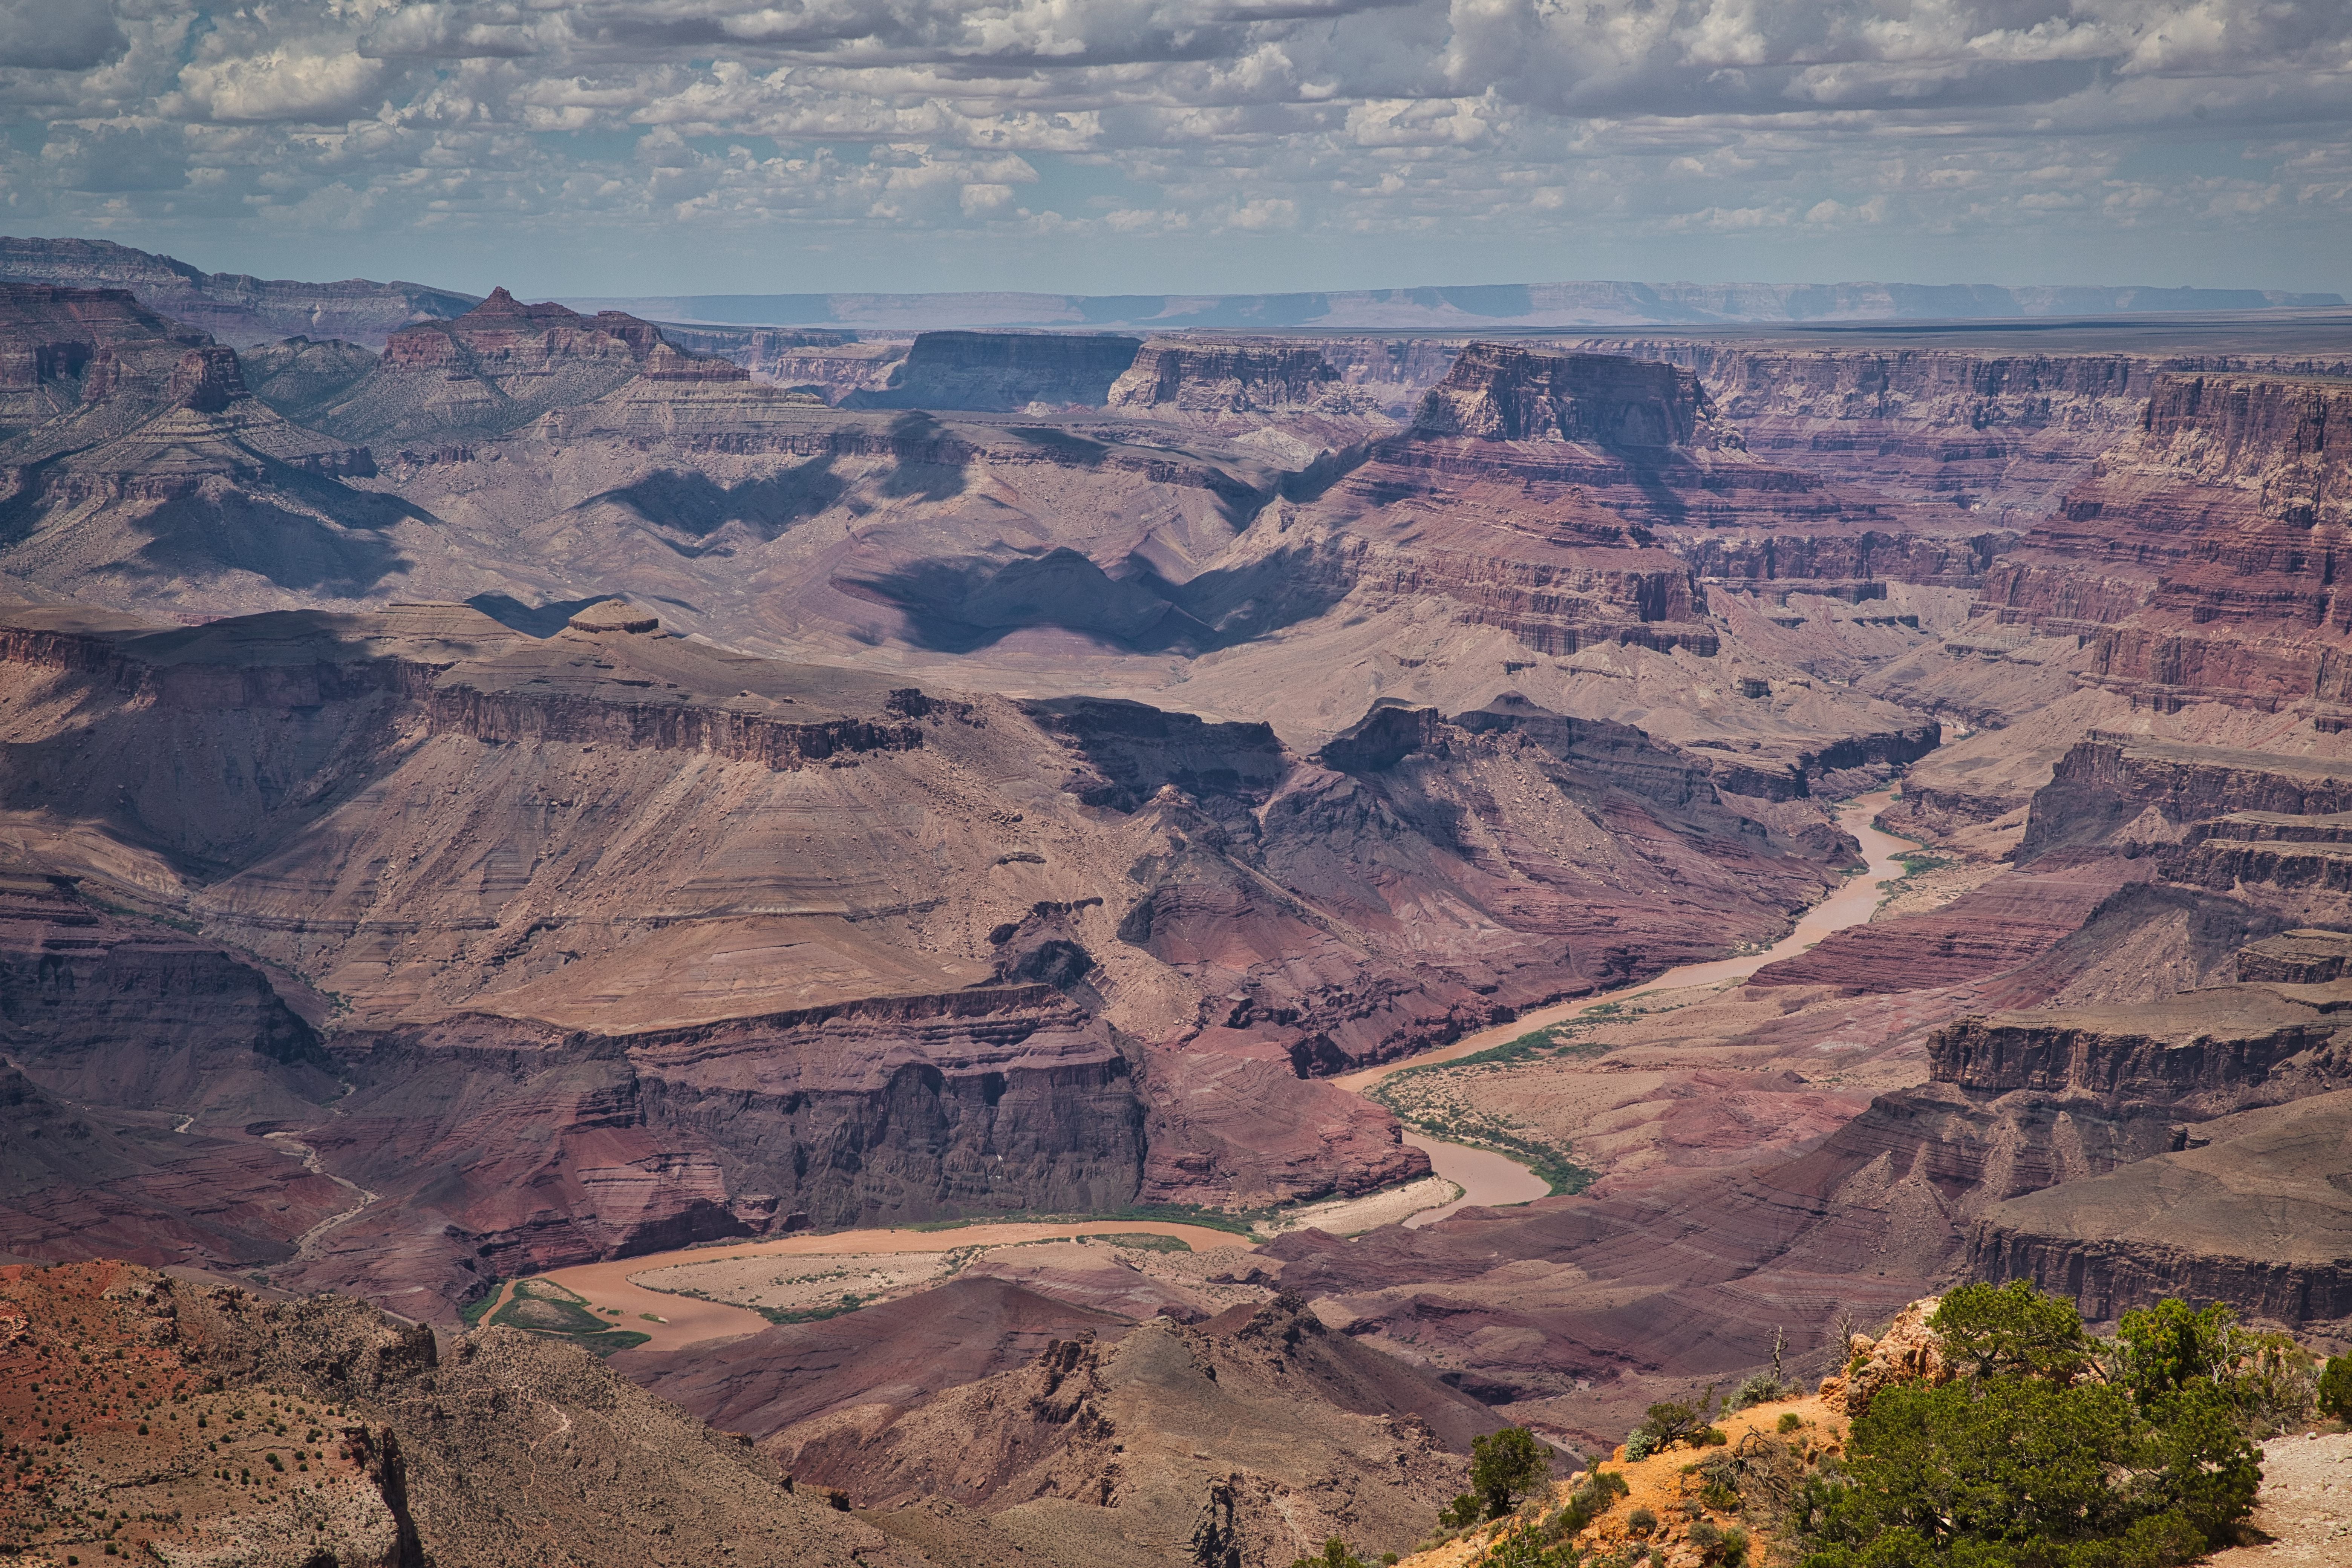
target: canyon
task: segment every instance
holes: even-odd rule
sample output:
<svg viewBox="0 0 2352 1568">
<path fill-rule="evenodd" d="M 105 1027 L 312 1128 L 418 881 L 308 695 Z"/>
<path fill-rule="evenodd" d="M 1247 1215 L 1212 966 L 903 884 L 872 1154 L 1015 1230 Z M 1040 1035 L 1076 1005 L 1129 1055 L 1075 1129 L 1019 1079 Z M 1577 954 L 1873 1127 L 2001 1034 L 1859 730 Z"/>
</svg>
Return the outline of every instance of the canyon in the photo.
<svg viewBox="0 0 2352 1568">
<path fill-rule="evenodd" d="M 455 1553 L 485 1515 L 466 1468 L 519 1411 L 596 1461 L 644 1414 L 826 1552 L 876 1562 L 1287 1563 L 1330 1534 L 1402 1552 L 1457 1489 L 1473 1437 L 1521 1424 L 1566 1455 L 1606 1454 L 1647 1405 L 1757 1373 L 1833 1371 L 1843 1334 L 1960 1279 L 2031 1280 L 2101 1321 L 2166 1295 L 2220 1300 L 2323 1347 L 2352 1337 L 2344 1132 L 2352 1104 L 2352 717 L 2339 584 L 2352 328 L 2307 312 L 1917 331 L 1644 324 L 1535 332 L 1090 317 L 1070 331 L 659 320 L 605 302 L 225 279 L 98 247 L 5 255 L 0 337 L 0 1289 L 58 1311 L 201 1319 L 205 1362 L 356 1413 L 332 1465 L 352 1541 Z M 668 1333 L 647 1272 L 623 1310 L 566 1279 L 935 1226 L 940 1262 L 823 1297 L 736 1298 L 726 1332 Z M 1429 1147 L 1515 1162 L 1548 1196 L 1455 1205 Z M 320 1368 L 269 1360 L 311 1332 L 412 1355 L 365 1390 Z M 737 1530 L 713 1482 L 699 1523 L 631 1514 L 606 1543 Z M 570 1518 L 587 1495 L 513 1458 L 543 1518 Z M 1068 1224 L 1019 1243 L 955 1239 L 1012 1219 Z"/>
</svg>

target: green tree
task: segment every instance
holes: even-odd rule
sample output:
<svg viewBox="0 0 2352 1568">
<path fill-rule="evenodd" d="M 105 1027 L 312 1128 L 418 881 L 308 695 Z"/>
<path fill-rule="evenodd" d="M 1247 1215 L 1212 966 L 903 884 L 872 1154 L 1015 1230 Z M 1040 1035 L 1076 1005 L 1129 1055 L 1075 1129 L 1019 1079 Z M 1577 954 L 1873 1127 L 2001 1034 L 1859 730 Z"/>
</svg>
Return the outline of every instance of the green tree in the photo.
<svg viewBox="0 0 2352 1568">
<path fill-rule="evenodd" d="M 2162 1568 L 2200 1556 L 2250 1510 L 2260 1475 L 2254 1450 L 2231 1422 L 2226 1404 L 2210 1390 L 2172 1396 L 2152 1422 L 2124 1391 L 2096 1383 L 2064 1386 L 2038 1379 L 2001 1379 L 1979 1385 L 1903 1386 L 1884 1390 L 1853 1428 L 1847 1480 L 1820 1485 L 1807 1500 L 1817 1549 L 1806 1568 Z"/>
<path fill-rule="evenodd" d="M 2245 1338 L 2231 1307 L 2218 1301 L 2197 1312 L 2179 1300 L 2167 1298 L 2152 1309 L 2134 1309 L 2124 1312 L 2118 1324 L 2117 1340 L 2122 1349 L 2120 1380 L 2144 1406 L 2196 1384 L 2210 1385 L 2226 1383 L 2235 1374 Z"/>
<path fill-rule="evenodd" d="M 1370 1568 L 1367 1563 L 1354 1553 L 1342 1538 L 1335 1535 L 1327 1539 L 1319 1553 L 1295 1560 L 1290 1568 Z"/>
<path fill-rule="evenodd" d="M 1963 1285 L 1947 1293 L 1926 1325 L 1940 1338 L 1944 1361 L 1961 1375 L 1978 1380 L 2027 1376 L 2069 1384 L 2092 1366 L 2094 1348 L 2072 1300 L 2042 1295 L 2021 1279 L 1999 1288 L 1984 1284 Z"/>
<path fill-rule="evenodd" d="M 2329 1357 L 2321 1372 L 2316 1389 L 2316 1403 L 2322 1414 L 2340 1421 L 2352 1422 L 2352 1354 Z"/>
<path fill-rule="evenodd" d="M 1543 1486 L 1550 1475 L 1549 1451 L 1527 1428 L 1515 1426 L 1473 1439 L 1472 1489 L 1490 1519 L 1502 1517 L 1512 1511 L 1518 1500 Z"/>
<path fill-rule="evenodd" d="M 2260 1455 L 2238 1425 L 2226 1393 L 2207 1385 L 2192 1387 L 2164 1397 L 2156 1407 L 2150 1448 L 2162 1466 L 2152 1488 L 2168 1508 L 2178 1511 L 2207 1542 L 2220 1543 L 2231 1525 L 2250 1514 L 2261 1481 Z"/>
</svg>

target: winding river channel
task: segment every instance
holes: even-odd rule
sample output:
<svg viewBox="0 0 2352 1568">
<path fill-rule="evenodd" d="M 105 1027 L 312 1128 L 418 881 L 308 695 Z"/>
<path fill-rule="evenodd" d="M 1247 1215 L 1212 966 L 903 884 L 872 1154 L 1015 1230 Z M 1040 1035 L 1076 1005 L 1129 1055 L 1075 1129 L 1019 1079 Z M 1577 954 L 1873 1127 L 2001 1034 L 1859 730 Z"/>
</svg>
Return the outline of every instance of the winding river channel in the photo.
<svg viewBox="0 0 2352 1568">
<path fill-rule="evenodd" d="M 1573 1018 L 1599 1002 L 1622 1004 L 1652 995 L 1743 980 L 1768 963 L 1797 954 L 1833 932 L 1868 921 L 1884 896 L 1881 883 L 1904 873 L 1895 857 L 1916 847 L 1874 827 L 1871 820 L 1892 802 L 1896 793 L 1892 787 L 1849 800 L 1836 814 L 1840 826 L 1857 837 L 1867 867 L 1808 910 L 1788 937 L 1768 950 L 1737 957 L 1677 966 L 1640 985 L 1531 1011 L 1512 1022 L 1469 1036 L 1438 1050 L 1335 1079 L 1335 1083 L 1361 1094 L 1395 1072 L 1457 1059 L 1506 1043 L 1533 1030 Z M 1496 1152 L 1408 1132 L 1405 1141 L 1429 1153 L 1433 1170 L 1463 1189 L 1463 1196 L 1452 1204 L 1417 1213 L 1402 1222 L 1409 1226 L 1425 1226 L 1468 1205 L 1516 1205 L 1548 1194 L 1550 1187 L 1529 1169 Z"/>
<path fill-rule="evenodd" d="M 618 1326 L 645 1333 L 655 1349 L 756 1331 L 765 1321 L 743 1307 L 653 1291 L 635 1282 L 639 1276 L 675 1263 L 773 1255 L 907 1252 L 1049 1239 L 1084 1234 L 1150 1232 L 1181 1239 L 1194 1247 L 1257 1245 L 1250 1238 L 1190 1226 L 1137 1221 L 1096 1221 L 1080 1223 L 1003 1223 L 938 1231 L 897 1229 L 794 1236 L 720 1247 L 704 1247 L 577 1266 L 543 1276 L 572 1289 Z M 1524 1033 L 1574 1017 L 1600 1001 L 1617 1003 L 1744 979 L 1767 963 L 1800 952 L 1832 932 L 1867 921 L 1883 897 L 1882 882 L 1903 873 L 1895 857 L 1913 847 L 1872 826 L 1870 820 L 1894 798 L 1892 788 L 1849 801 L 1837 818 L 1863 845 L 1867 868 L 1808 910 L 1789 936 L 1766 952 L 1680 966 L 1640 985 L 1528 1012 L 1511 1023 L 1477 1033 L 1437 1050 L 1333 1079 L 1360 1094 L 1394 1072 L 1454 1060 L 1507 1042 Z M 1509 1205 L 1545 1196 L 1550 1189 L 1534 1172 L 1496 1152 L 1406 1132 L 1405 1141 L 1429 1153 L 1433 1169 L 1463 1189 L 1457 1201 L 1412 1215 L 1404 1224 L 1424 1226 L 1468 1205 Z"/>
</svg>

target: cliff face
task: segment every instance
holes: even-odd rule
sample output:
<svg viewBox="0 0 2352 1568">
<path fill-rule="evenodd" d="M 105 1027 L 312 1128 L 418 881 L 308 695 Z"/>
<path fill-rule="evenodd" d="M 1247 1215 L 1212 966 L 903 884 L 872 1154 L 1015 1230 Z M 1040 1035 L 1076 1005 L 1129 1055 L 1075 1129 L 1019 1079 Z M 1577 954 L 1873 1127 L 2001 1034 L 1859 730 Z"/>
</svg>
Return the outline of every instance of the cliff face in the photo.
<svg viewBox="0 0 2352 1568">
<path fill-rule="evenodd" d="M 2171 374 L 2154 376 L 2140 422 L 1987 579 L 1982 603 L 2005 623 L 2072 632 L 2089 640 L 2092 680 L 2169 712 L 2192 700 L 2216 700 L 2267 712 L 2299 711 L 2337 726 L 2352 704 L 2333 644 L 2347 623 L 2336 602 L 2334 563 L 2347 545 L 2346 416 L 2352 414 L 2352 384 L 2263 375 Z"/>
<path fill-rule="evenodd" d="M 1370 411 L 1371 397 L 1342 387 L 1340 375 L 1316 348 L 1272 343 L 1190 342 L 1155 339 L 1142 345 L 1129 367 L 1111 385 L 1104 402 L 1110 411 L 1149 416 L 1179 413 L 1216 416 L 1278 416 L 1310 410 L 1334 415 Z"/>
<path fill-rule="evenodd" d="M 994 1213 L 1116 1211 L 1134 1203 L 1144 1159 L 1144 1112 L 1124 1058 L 1103 1027 L 1045 984 L 898 996 L 616 1037 L 475 1014 L 341 1040 L 340 1058 L 360 1085 L 331 1122 L 305 1134 L 338 1171 L 379 1194 L 379 1205 L 339 1228 L 332 1251 L 287 1272 L 308 1285 L 388 1293 L 418 1285 L 443 1300 L 463 1300 L 481 1280 L 725 1237 Z M 407 1235 L 420 1208 L 443 1215 L 463 1245 L 419 1247 Z"/>
<path fill-rule="evenodd" d="M 208 347 L 208 337 L 143 309 L 128 291 L 0 283 L 0 434 L 11 449 L 26 445 L 26 434 L 48 425 L 70 434 L 38 443 L 25 458 L 32 459 L 126 430 L 166 404 L 171 378 L 185 354 Z"/>
<path fill-rule="evenodd" d="M 1424 397 L 1412 423 L 1415 435 L 1430 437 L 1466 436 L 1486 440 L 1585 442 L 1613 449 L 1732 446 L 1714 422 L 1715 407 L 1696 375 L 1676 367 L 1616 356 L 1553 354 L 1489 343 L 1473 343 L 1455 358 L 1446 375 Z"/>
<path fill-rule="evenodd" d="M 352 279 L 331 283 L 262 279 L 240 274 L 207 273 L 173 258 L 100 240 L 0 237 L 0 279 L 31 283 L 123 289 L 147 308 L 239 347 L 306 333 L 381 346 L 390 332 L 418 321 L 457 316 L 478 301 L 471 296 L 415 284 Z"/>
<path fill-rule="evenodd" d="M 663 325 L 664 338 L 688 352 L 724 358 L 741 366 L 756 380 L 814 395 L 828 404 L 837 404 L 853 392 L 880 392 L 906 356 L 910 339 L 810 329 Z"/>
<path fill-rule="evenodd" d="M 1038 403 L 1053 409 L 1103 406 L 1114 384 L 1131 367 L 1143 345 L 1139 339 L 1102 334 L 937 331 L 918 334 L 907 357 L 881 391 L 851 393 L 842 403 L 852 408 L 920 408 L 1017 412 Z"/>
<path fill-rule="evenodd" d="M 2352 764 L 2323 758 L 2175 744 L 2144 738 L 2095 733 L 2070 749 L 2056 765 L 2051 783 L 2034 795 L 2018 857 L 2024 861 L 2061 848 L 2084 849 L 2117 844 L 2147 846 L 2183 843 L 2189 853 L 2209 842 L 2218 847 L 2248 842 L 2326 842 L 2333 835 L 2325 826 L 2293 821 L 2265 826 L 2267 816 L 2300 819 L 2352 811 Z M 2195 824 L 2213 825 L 2192 835 Z"/>
<path fill-rule="evenodd" d="M 2092 1180 L 2071 1183 L 1993 1206 L 1969 1231 L 1967 1264 L 1976 1277 L 1995 1281 L 2018 1278 L 2074 1295 L 2087 1317 L 2103 1320 L 2166 1298 L 2227 1301 L 2250 1317 L 2294 1326 L 2339 1323 L 2352 1314 L 2352 1202 L 2345 1194 L 2344 1127 L 2352 1111 L 2352 1090 L 2340 1090 L 2200 1123 L 2166 1152 Z"/>
</svg>

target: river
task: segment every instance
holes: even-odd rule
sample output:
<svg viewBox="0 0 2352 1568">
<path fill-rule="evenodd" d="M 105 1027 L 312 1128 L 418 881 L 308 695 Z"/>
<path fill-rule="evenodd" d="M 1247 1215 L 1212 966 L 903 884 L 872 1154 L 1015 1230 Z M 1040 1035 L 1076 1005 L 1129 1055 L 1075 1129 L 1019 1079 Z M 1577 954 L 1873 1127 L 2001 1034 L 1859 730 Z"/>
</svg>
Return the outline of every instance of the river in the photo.
<svg viewBox="0 0 2352 1568">
<path fill-rule="evenodd" d="M 1790 935 L 1769 949 L 1751 954 L 1677 966 L 1640 985 L 1530 1011 L 1512 1022 L 1474 1034 L 1440 1049 L 1331 1079 L 1360 1094 L 1397 1071 L 1457 1059 L 1506 1043 L 1533 1030 L 1570 1019 L 1601 1002 L 1622 1004 L 1650 995 L 1742 980 L 1768 963 L 1797 954 L 1832 932 L 1866 921 L 1883 899 L 1882 882 L 1904 873 L 1895 857 L 1916 847 L 1874 827 L 1870 821 L 1896 796 L 1893 787 L 1848 801 L 1836 814 L 1840 826 L 1855 837 L 1864 851 L 1867 868 L 1807 910 Z M 1550 1187 L 1529 1169 L 1497 1153 L 1408 1132 L 1405 1141 L 1429 1153 L 1433 1170 L 1463 1189 L 1463 1196 L 1451 1204 L 1415 1214 L 1403 1222 L 1409 1228 L 1427 1225 L 1465 1207 L 1519 1205 L 1548 1194 Z"/>
<path fill-rule="evenodd" d="M 654 1349 L 756 1331 L 765 1321 L 743 1307 L 650 1291 L 632 1278 L 671 1264 L 755 1256 L 915 1251 L 1114 1232 L 1150 1232 L 1182 1238 L 1196 1248 L 1257 1245 L 1249 1238 L 1188 1226 L 1152 1222 L 1093 1221 L 1042 1224 L 1003 1223 L 936 1231 L 888 1230 L 797 1236 L 630 1258 L 558 1269 L 544 1277 L 568 1287 L 624 1327 L 647 1334 Z M 1832 932 L 1866 921 L 1881 900 L 1880 882 L 1902 872 L 1894 857 L 1913 847 L 1870 826 L 1870 819 L 1895 796 L 1892 788 L 1848 802 L 1837 814 L 1841 825 L 1862 843 L 1868 867 L 1807 911 L 1790 936 L 1763 952 L 1675 967 L 1644 984 L 1528 1012 L 1512 1023 L 1480 1032 L 1440 1049 L 1332 1079 L 1359 1093 L 1398 1070 L 1452 1060 L 1505 1043 L 1528 1031 L 1574 1017 L 1599 1001 L 1627 1002 L 1652 994 L 1742 979 L 1770 962 L 1798 953 Z M 1517 1205 L 1548 1194 L 1549 1186 L 1531 1171 L 1496 1152 L 1441 1141 L 1408 1131 L 1404 1141 L 1430 1154 L 1433 1170 L 1464 1189 L 1459 1200 L 1407 1217 L 1409 1227 L 1430 1224 L 1468 1205 Z"/>
</svg>

